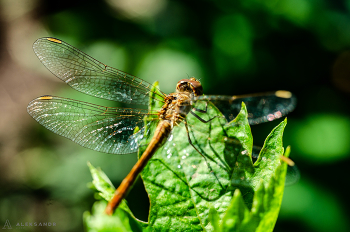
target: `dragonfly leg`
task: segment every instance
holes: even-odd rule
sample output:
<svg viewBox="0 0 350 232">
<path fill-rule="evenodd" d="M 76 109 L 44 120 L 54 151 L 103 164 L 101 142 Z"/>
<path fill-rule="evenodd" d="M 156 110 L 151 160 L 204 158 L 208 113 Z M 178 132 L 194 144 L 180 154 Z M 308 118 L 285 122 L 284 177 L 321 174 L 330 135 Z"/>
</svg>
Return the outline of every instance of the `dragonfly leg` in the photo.
<svg viewBox="0 0 350 232">
<path fill-rule="evenodd" d="M 191 108 L 193 109 L 189 112 L 193 115 L 199 120 L 204 123 L 207 123 L 211 121 L 215 118 L 219 117 L 221 116 L 215 116 L 212 118 L 208 120 L 205 120 L 198 115 L 193 111 L 196 111 L 202 113 L 207 113 L 208 103 L 206 100 L 205 104 L 206 102 L 205 110 L 200 109 L 196 108 Z"/>
<path fill-rule="evenodd" d="M 205 120 L 196 114 L 192 111 L 189 112 L 193 115 L 199 120 L 204 123 L 207 123 L 218 117 L 220 116 L 215 116 L 212 118 L 208 120 Z"/>
<path fill-rule="evenodd" d="M 186 130 L 189 143 L 204 159 L 207 165 L 210 172 L 211 173 L 213 173 L 215 177 L 218 181 L 218 182 L 222 189 L 223 188 L 224 188 L 221 184 L 218 178 L 213 171 L 213 169 L 211 167 L 209 162 L 208 161 L 207 157 L 202 154 L 194 145 L 192 142 L 191 138 L 190 137 L 188 126 L 186 118 L 184 118 L 184 121 L 183 121 L 185 125 Z"/>
<path fill-rule="evenodd" d="M 186 118 L 184 118 L 184 122 L 187 134 L 188 140 L 191 146 L 205 159 L 208 165 L 210 167 L 208 162 L 207 162 L 207 158 L 194 146 L 191 140 L 188 128 L 188 126 Z"/>
</svg>

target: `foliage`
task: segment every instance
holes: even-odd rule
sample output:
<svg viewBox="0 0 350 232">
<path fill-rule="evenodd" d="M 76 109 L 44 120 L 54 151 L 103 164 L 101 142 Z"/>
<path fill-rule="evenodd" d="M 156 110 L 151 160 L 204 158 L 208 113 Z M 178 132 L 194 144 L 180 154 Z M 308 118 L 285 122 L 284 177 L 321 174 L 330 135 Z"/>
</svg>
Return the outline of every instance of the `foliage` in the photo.
<svg viewBox="0 0 350 232">
<path fill-rule="evenodd" d="M 197 113 L 206 120 L 217 117 L 209 123 L 201 123 L 193 115 L 188 115 L 187 119 L 190 126 L 190 134 L 191 140 L 202 154 L 195 151 L 188 142 L 184 123 L 174 128 L 167 142 L 154 155 L 142 172 L 142 177 L 150 199 L 149 223 L 138 221 L 132 214 L 124 200 L 113 216 L 114 221 L 105 216 L 102 209 L 105 204 L 101 202 L 95 202 L 92 216 L 87 212 L 84 217 L 87 230 L 92 231 L 97 228 L 96 224 L 129 232 L 132 224 L 136 230 L 209 231 L 272 231 L 276 222 L 281 203 L 283 193 L 287 164 L 281 164 L 280 157 L 284 151 L 282 144 L 282 135 L 286 124 L 286 120 L 280 123 L 270 134 L 267 138 L 257 161 L 253 164 L 251 157 L 253 141 L 247 118 L 247 112 L 244 103 L 237 118 L 228 124 L 224 119 L 214 105 L 208 103 L 207 113 Z M 110 182 L 103 172 L 89 165 L 93 176 L 93 184 L 105 200 L 109 200 L 114 190 Z M 151 138 L 152 133 L 146 135 L 144 140 L 140 147 L 139 154 L 142 154 Z M 195 107 L 200 108 L 205 107 L 205 103 L 198 103 Z M 155 102 L 151 102 L 151 107 L 158 107 Z M 285 155 L 289 156 L 289 149 Z"/>
</svg>

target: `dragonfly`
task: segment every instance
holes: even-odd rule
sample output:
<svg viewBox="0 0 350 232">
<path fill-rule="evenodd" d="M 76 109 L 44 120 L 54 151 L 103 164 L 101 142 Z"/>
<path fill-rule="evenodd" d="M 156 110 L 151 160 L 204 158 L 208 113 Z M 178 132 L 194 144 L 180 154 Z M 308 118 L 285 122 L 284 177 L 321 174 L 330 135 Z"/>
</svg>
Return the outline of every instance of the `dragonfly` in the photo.
<svg viewBox="0 0 350 232">
<path fill-rule="evenodd" d="M 140 173 L 154 153 L 166 141 L 174 127 L 182 123 L 185 125 L 189 142 L 196 151 L 204 157 L 202 153 L 193 145 L 190 136 L 186 117 L 189 113 L 203 123 L 208 123 L 216 117 L 204 121 L 197 113 L 207 113 L 207 104 L 201 109 L 195 108 L 195 103 L 200 101 L 211 102 L 219 109 L 228 121 L 233 120 L 240 110 L 242 102 L 245 102 L 249 113 L 248 118 L 250 124 L 258 124 L 280 118 L 293 110 L 295 106 L 295 97 L 288 91 L 279 91 L 236 96 L 208 95 L 203 95 L 203 88 L 199 80 L 195 78 L 183 79 L 178 82 L 174 93 L 166 94 L 144 80 L 117 69 L 110 67 L 63 41 L 52 37 L 45 37 L 37 40 L 33 45 L 34 52 L 47 69 L 57 77 L 74 89 L 89 95 L 100 98 L 123 103 L 148 106 L 150 96 L 163 106 L 156 111 L 146 109 L 130 108 L 107 107 L 71 99 L 48 95 L 41 96 L 31 101 L 27 108 L 28 113 L 39 123 L 56 134 L 63 136 L 86 148 L 101 152 L 115 154 L 124 154 L 133 153 L 137 151 L 147 129 L 152 122 L 157 125 L 152 138 L 146 149 L 130 172 L 125 178 L 115 192 L 106 209 L 106 213 L 111 215 L 126 195 Z M 144 118 L 150 116 L 154 118 L 149 123 L 145 122 Z"/>
</svg>

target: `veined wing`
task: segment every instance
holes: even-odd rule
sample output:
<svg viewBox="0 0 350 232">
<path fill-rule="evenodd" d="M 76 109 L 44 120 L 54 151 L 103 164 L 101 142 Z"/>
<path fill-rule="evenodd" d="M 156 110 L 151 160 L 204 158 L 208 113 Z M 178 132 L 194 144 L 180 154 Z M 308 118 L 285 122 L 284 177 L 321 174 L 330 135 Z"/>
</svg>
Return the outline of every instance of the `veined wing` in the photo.
<svg viewBox="0 0 350 232">
<path fill-rule="evenodd" d="M 105 99 L 128 103 L 148 105 L 149 96 L 152 86 L 151 84 L 141 79 L 114 68 L 108 66 L 98 61 L 72 46 L 60 40 L 53 38 L 40 38 L 32 45 L 35 53 L 43 64 L 55 75 L 60 79 L 65 82 L 73 88 L 84 93 L 97 97 Z"/>
<path fill-rule="evenodd" d="M 248 113 L 248 119 L 250 124 L 258 124 L 264 122 L 271 121 L 281 117 L 289 113 L 294 109 L 296 104 L 296 100 L 292 93 L 288 91 L 279 90 L 275 92 L 260 93 L 244 95 L 230 96 L 224 96 L 220 95 L 216 96 L 208 95 L 210 96 L 200 96 L 195 98 L 195 100 L 208 100 L 215 104 L 217 108 L 221 111 L 228 121 L 233 120 L 238 114 L 241 108 L 241 103 L 243 102 L 246 104 Z"/>
<path fill-rule="evenodd" d="M 126 108 L 105 107 L 80 101 L 52 96 L 42 96 L 31 101 L 27 108 L 28 113 L 43 126 L 57 134 L 65 137 L 75 142 L 84 147 L 102 152 L 114 154 L 124 154 L 136 152 L 138 148 L 138 142 L 143 138 L 144 132 L 144 125 L 143 118 L 148 112 L 147 110 Z M 137 133 L 133 134 L 136 127 L 140 129 Z"/>
</svg>

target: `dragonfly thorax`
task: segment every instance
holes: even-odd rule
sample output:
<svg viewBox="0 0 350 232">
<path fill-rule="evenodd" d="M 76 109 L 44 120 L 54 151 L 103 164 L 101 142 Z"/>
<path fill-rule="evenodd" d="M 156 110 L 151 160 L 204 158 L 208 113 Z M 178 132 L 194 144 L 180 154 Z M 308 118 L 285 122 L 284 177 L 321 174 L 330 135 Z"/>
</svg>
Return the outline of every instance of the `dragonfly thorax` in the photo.
<svg viewBox="0 0 350 232">
<path fill-rule="evenodd" d="M 180 92 L 182 93 L 176 92 L 178 93 L 172 93 L 166 96 L 165 99 L 165 103 L 162 107 L 158 114 L 159 119 L 162 120 L 166 120 L 171 121 L 172 125 L 180 123 L 186 116 L 189 112 L 191 109 L 191 102 L 192 94 L 188 92 Z"/>
</svg>

